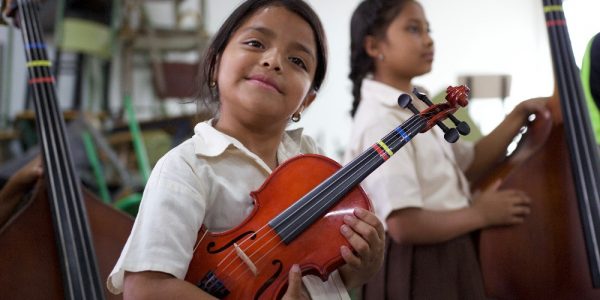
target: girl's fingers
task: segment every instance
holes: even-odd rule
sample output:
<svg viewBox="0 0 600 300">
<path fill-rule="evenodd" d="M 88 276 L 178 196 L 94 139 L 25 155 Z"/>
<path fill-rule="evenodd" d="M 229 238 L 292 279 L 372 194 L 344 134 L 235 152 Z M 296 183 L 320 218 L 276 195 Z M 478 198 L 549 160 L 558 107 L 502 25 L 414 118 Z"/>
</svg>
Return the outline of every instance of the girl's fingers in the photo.
<svg viewBox="0 0 600 300">
<path fill-rule="evenodd" d="M 302 277 L 300 269 L 298 265 L 294 264 L 289 272 L 288 287 L 284 299 L 299 299 L 302 294 L 302 284 L 301 277 Z"/>
<path fill-rule="evenodd" d="M 526 206 L 515 206 L 513 209 L 513 215 L 522 216 L 524 217 L 525 216 L 530 214 L 530 208 Z"/>
<path fill-rule="evenodd" d="M 345 223 L 353 227 L 353 229 L 364 237 L 368 239 L 372 235 L 376 236 L 379 240 L 383 240 L 384 236 L 384 232 L 383 225 L 376 216 L 372 213 L 368 211 L 361 208 L 356 208 L 354 211 L 354 217 L 347 215 L 344 219 Z"/>
<path fill-rule="evenodd" d="M 363 221 L 356 218 L 351 215 L 345 215 L 344 218 L 344 225 L 340 228 L 341 232 L 348 240 L 356 251 L 358 251 L 361 256 L 365 254 L 362 252 L 368 251 L 371 246 L 375 247 L 380 242 L 380 238 L 377 232 L 374 227 L 370 225 Z"/>
<path fill-rule="evenodd" d="M 358 268 L 361 266 L 362 262 L 360 258 L 355 255 L 354 254 L 347 246 L 341 246 L 340 251 L 341 254 L 346 263 L 353 268 Z"/>
</svg>

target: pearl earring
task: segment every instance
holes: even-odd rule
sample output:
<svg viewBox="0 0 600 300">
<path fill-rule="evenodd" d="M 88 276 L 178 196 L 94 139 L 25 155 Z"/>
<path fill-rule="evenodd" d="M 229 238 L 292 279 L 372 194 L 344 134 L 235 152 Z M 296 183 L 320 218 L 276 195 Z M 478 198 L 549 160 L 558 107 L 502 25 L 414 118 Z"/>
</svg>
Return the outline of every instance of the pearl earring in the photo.
<svg viewBox="0 0 600 300">
<path fill-rule="evenodd" d="M 291 118 L 292 121 L 295 122 L 299 122 L 301 118 L 301 113 L 297 112 L 299 113 L 294 113 Z"/>
</svg>

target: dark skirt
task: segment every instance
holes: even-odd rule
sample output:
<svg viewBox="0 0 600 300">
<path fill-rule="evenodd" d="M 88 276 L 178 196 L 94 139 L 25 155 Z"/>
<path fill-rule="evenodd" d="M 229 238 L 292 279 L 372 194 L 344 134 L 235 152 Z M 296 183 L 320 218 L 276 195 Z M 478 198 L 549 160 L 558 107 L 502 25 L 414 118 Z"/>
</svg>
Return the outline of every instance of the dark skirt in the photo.
<svg viewBox="0 0 600 300">
<path fill-rule="evenodd" d="M 473 241 L 471 237 L 467 235 L 440 244 L 419 246 L 400 245 L 392 241 L 386 233 L 386 249 L 384 265 L 376 275 L 362 288 L 362 300 L 380 300 L 387 299 L 400 300 L 405 299 L 454 300 L 486 299 L 481 274 Z"/>
</svg>

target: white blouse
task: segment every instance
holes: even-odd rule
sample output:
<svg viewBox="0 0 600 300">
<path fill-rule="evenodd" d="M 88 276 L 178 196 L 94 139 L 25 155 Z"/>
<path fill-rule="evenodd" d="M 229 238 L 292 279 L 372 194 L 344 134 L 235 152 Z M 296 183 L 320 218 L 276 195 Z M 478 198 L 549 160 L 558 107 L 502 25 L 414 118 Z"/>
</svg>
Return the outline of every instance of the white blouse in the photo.
<svg viewBox="0 0 600 300">
<path fill-rule="evenodd" d="M 463 172 L 473 160 L 474 149 L 471 143 L 461 141 L 451 144 L 444 140 L 442 132 L 437 126 L 424 133 L 420 133 L 363 181 L 362 186 L 374 204 L 375 212 L 386 227 L 386 218 L 394 211 L 410 207 L 416 207 L 434 210 L 446 210 L 462 208 L 468 205 L 470 196 L 469 185 Z M 355 115 L 349 144 L 344 157 L 345 163 L 350 161 L 413 115 L 409 110 L 398 106 L 397 99 L 403 92 L 385 84 L 369 79 L 364 79 L 361 90 L 362 99 Z M 412 102 L 420 110 L 425 106 L 417 99 Z"/>
</svg>

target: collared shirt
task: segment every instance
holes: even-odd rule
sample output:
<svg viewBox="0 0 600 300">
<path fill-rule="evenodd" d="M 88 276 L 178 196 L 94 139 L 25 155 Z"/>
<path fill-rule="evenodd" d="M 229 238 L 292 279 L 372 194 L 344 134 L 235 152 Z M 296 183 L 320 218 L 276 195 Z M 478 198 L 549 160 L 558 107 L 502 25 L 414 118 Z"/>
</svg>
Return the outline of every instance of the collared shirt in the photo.
<svg viewBox="0 0 600 300">
<path fill-rule="evenodd" d="M 250 214 L 254 207 L 250 192 L 258 189 L 272 171 L 264 161 L 245 147 L 241 142 L 215 129 L 210 120 L 196 125 L 194 136 L 165 154 L 156 164 L 145 188 L 139 212 L 128 240 L 116 265 L 107 280 L 108 289 L 114 293 L 122 292 L 124 272 L 157 271 L 167 273 L 181 279 L 185 278 L 192 255 L 198 232 L 203 224 L 212 232 L 221 232 L 232 228 L 239 224 Z M 276 154 L 279 163 L 302 153 L 317 153 L 321 151 L 312 139 L 303 135 L 300 129 L 285 132 Z M 303 281 L 314 299 L 350 299 L 337 270 L 326 283 L 314 276 L 304 276 Z"/>
<path fill-rule="evenodd" d="M 410 207 L 415 207 L 433 210 L 446 210 L 462 208 L 468 205 L 470 196 L 469 185 L 463 172 L 473 160 L 474 150 L 470 143 L 459 141 L 452 145 L 444 140 L 442 132 L 437 126 L 424 133 L 420 133 L 365 179 L 361 185 L 374 204 L 376 215 L 384 222 L 393 211 Z M 362 99 L 354 118 L 353 126 L 344 161 L 348 162 L 359 155 L 413 115 L 409 110 L 398 106 L 397 99 L 403 92 L 385 84 L 369 79 L 364 79 L 361 90 Z M 419 100 L 415 100 L 412 104 L 422 108 Z M 387 225 L 383 223 L 387 230 Z"/>
</svg>

